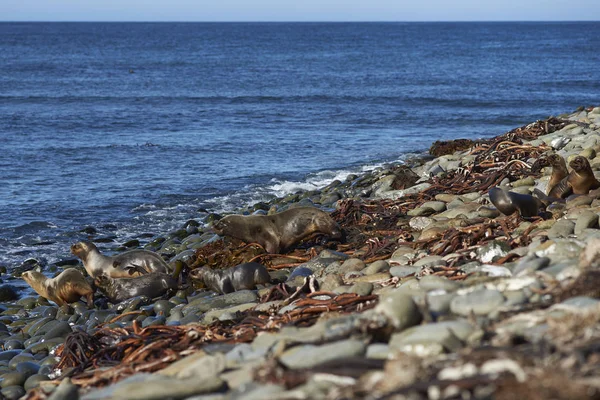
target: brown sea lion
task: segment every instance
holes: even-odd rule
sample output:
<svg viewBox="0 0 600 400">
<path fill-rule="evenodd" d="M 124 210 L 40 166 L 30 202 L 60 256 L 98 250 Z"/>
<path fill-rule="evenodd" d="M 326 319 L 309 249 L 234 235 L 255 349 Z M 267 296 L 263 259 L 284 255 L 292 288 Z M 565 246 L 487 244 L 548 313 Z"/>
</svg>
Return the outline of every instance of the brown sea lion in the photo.
<svg viewBox="0 0 600 400">
<path fill-rule="evenodd" d="M 337 239 L 341 237 L 341 231 L 336 222 L 326 213 L 316 208 L 310 207 L 297 207 L 271 215 L 252 215 L 248 216 L 236 215 L 229 215 L 216 222 L 213 226 L 213 231 L 219 235 L 231 236 L 249 243 L 258 243 L 269 253 L 277 253 L 299 242 L 303 239 L 315 233 L 321 233 Z"/>
<path fill-rule="evenodd" d="M 555 193 L 554 189 L 562 180 L 566 178 L 569 174 L 566 163 L 563 157 L 557 154 L 552 154 L 547 157 L 549 163 L 552 168 L 551 176 L 547 187 L 546 194 L 550 197 L 560 198 L 557 196 L 558 188 Z"/>
<path fill-rule="evenodd" d="M 517 211 L 523 217 L 530 217 L 537 216 L 544 207 L 543 201 L 533 196 L 511 192 L 497 187 L 494 187 L 488 191 L 490 200 L 497 209 L 503 214 L 510 215 Z"/>
<path fill-rule="evenodd" d="M 82 260 L 84 267 L 89 275 L 94 278 L 102 274 L 108 275 L 113 278 L 129 278 L 139 276 L 145 273 L 158 272 L 165 273 L 169 273 L 169 268 L 165 261 L 156 253 L 146 250 L 138 249 L 132 250 L 113 256 L 108 256 L 102 255 L 94 244 L 88 241 L 82 241 L 71 246 L 71 252 Z"/>
<path fill-rule="evenodd" d="M 256 289 L 256 284 L 263 284 L 271 282 L 271 278 L 265 266 L 259 263 L 253 262 L 248 262 L 223 270 L 214 270 L 207 267 L 203 267 L 193 270 L 190 276 L 194 279 L 202 280 L 207 287 L 215 292 L 224 294 L 246 289 L 251 290 Z"/>
<path fill-rule="evenodd" d="M 131 278 L 113 278 L 103 274 L 96 277 L 94 282 L 100 292 L 106 296 L 111 303 L 118 303 L 133 297 L 145 295 L 150 298 L 155 298 L 163 295 L 170 289 L 175 290 L 178 286 L 177 281 L 170 275 L 158 272 L 154 272 Z"/>
<path fill-rule="evenodd" d="M 49 300 L 54 302 L 59 306 L 78 301 L 82 297 L 86 297 L 89 308 L 93 306 L 93 297 L 94 291 L 81 272 L 73 268 L 69 268 L 60 273 L 59 275 L 53 278 L 49 278 L 37 271 L 27 271 L 22 274 L 22 278 L 41 296 Z"/>
<path fill-rule="evenodd" d="M 553 189 L 553 195 L 550 197 L 566 198 L 573 194 L 579 195 L 584 194 L 588 194 L 590 190 L 592 190 L 600 188 L 600 182 L 595 177 L 588 160 L 582 156 L 577 156 L 568 164 L 572 169 L 568 176 L 560 181 Z"/>
</svg>

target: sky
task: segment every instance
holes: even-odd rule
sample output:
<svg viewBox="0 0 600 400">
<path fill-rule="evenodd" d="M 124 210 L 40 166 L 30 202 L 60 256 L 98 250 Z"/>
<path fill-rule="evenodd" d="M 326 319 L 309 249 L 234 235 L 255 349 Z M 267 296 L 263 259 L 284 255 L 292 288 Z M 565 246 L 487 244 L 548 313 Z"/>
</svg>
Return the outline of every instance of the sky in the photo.
<svg viewBox="0 0 600 400">
<path fill-rule="evenodd" d="M 570 0 L 359 0 L 0 0 L 0 21 L 539 21 L 600 20 L 600 0 L 582 0 L 575 2 Z"/>
</svg>

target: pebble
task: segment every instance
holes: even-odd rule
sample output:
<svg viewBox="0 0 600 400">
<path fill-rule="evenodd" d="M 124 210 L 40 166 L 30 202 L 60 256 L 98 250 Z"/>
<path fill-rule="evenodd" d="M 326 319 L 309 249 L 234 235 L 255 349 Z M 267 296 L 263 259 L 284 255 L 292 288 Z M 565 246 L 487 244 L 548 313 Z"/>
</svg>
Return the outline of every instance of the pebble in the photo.
<svg viewBox="0 0 600 400">
<path fill-rule="evenodd" d="M 503 295 L 497 290 L 479 289 L 466 294 L 455 297 L 451 302 L 450 307 L 451 311 L 455 314 L 466 316 L 470 315 L 472 313 L 476 315 L 486 315 L 495 310 L 504 303 L 505 299 Z"/>
<path fill-rule="evenodd" d="M 286 351 L 280 356 L 279 361 L 288 368 L 293 369 L 300 369 L 311 368 L 324 363 L 338 359 L 363 356 L 366 350 L 366 346 L 364 342 L 360 340 L 349 339 L 319 346 L 311 345 L 302 345 L 296 346 Z"/>
<path fill-rule="evenodd" d="M 410 295 L 409 295 L 402 290 L 396 290 L 381 296 L 378 304 L 375 308 L 375 312 L 380 314 L 388 318 L 392 326 L 398 331 L 402 330 L 409 327 L 417 324 L 421 321 L 422 317 L 418 308 Z"/>
</svg>

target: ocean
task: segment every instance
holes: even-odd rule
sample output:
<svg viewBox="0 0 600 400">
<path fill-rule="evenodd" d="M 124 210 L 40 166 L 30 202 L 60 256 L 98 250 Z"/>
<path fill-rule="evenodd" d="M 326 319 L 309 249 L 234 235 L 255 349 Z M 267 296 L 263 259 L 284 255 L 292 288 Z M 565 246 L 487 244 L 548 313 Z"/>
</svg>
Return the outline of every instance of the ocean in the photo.
<svg viewBox="0 0 600 400">
<path fill-rule="evenodd" d="M 346 175 L 426 151 L 434 140 L 492 137 L 529 122 L 585 106 L 600 104 L 600 22 L 573 22 L 565 23 L 0 23 L 0 266 L 14 267 L 31 257 L 50 263 L 71 257 L 68 245 L 87 236 L 80 230 L 92 226 L 116 245 L 130 239 L 163 234 L 182 225 L 187 219 L 202 219 L 204 211 L 227 212 L 250 203 L 302 189 L 313 189 Z"/>
</svg>

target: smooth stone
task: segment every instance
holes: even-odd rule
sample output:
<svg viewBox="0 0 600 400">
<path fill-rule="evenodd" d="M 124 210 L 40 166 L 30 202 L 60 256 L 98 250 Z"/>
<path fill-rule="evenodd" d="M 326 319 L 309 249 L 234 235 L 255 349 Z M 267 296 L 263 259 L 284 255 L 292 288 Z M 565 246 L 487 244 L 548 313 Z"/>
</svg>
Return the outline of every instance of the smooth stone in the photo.
<svg viewBox="0 0 600 400">
<path fill-rule="evenodd" d="M 482 207 L 477 210 L 477 212 L 479 217 L 485 218 L 489 218 L 491 219 L 499 217 L 501 213 L 497 209 L 488 207 Z"/>
<path fill-rule="evenodd" d="M 3 347 L 6 350 L 25 349 L 22 341 L 13 339 L 5 342 Z"/>
<path fill-rule="evenodd" d="M 526 177 L 512 182 L 512 187 L 515 188 L 525 186 L 534 186 L 536 183 L 534 178 L 532 177 Z"/>
<path fill-rule="evenodd" d="M 29 361 L 25 361 L 17 364 L 15 368 L 17 371 L 25 374 L 28 376 L 38 373 L 40 367 L 37 363 Z"/>
<path fill-rule="evenodd" d="M 301 278 L 307 277 L 313 274 L 313 271 L 308 268 L 304 267 L 297 267 L 293 269 L 293 270 L 290 274 L 287 279 L 289 281 L 294 279 L 297 277 L 303 277 Z"/>
<path fill-rule="evenodd" d="M 354 293 L 360 296 L 365 296 L 370 295 L 373 289 L 373 284 L 368 282 L 358 282 L 353 285 L 350 288 L 348 292 L 350 293 Z"/>
<path fill-rule="evenodd" d="M 246 290 L 242 290 L 215 297 L 206 298 L 205 297 L 191 302 L 182 308 L 183 312 L 185 316 L 187 310 L 196 309 L 202 312 L 206 312 L 212 309 L 224 308 L 249 303 L 255 303 L 258 299 L 257 295 L 254 291 Z"/>
<path fill-rule="evenodd" d="M 407 212 L 407 216 L 415 217 L 431 215 L 435 213 L 435 210 L 429 207 L 417 207 Z"/>
<path fill-rule="evenodd" d="M 561 219 L 556 222 L 548 232 L 547 236 L 552 239 L 557 238 L 565 238 L 574 233 L 575 226 L 575 222 L 567 219 Z"/>
<path fill-rule="evenodd" d="M 392 276 L 402 278 L 408 276 L 413 275 L 419 272 L 420 268 L 419 267 L 409 266 L 399 265 L 401 266 L 395 266 L 391 267 L 389 271 L 391 275 Z"/>
<path fill-rule="evenodd" d="M 390 270 L 390 266 L 388 262 L 384 260 L 378 260 L 368 265 L 363 271 L 365 275 L 372 275 L 377 273 L 389 271 Z"/>
<path fill-rule="evenodd" d="M 594 199 L 592 197 L 583 195 L 585 196 L 579 196 L 567 201 L 566 206 L 567 209 L 570 209 L 582 206 L 587 206 L 591 205 Z"/>
<path fill-rule="evenodd" d="M 15 385 L 16 386 L 11 386 L 3 387 L 1 391 L 2 397 L 3 395 L 6 400 L 16 400 L 22 398 L 26 393 L 25 389 L 22 386 L 18 385 L 19 386 Z"/>
<path fill-rule="evenodd" d="M 430 312 L 435 315 L 444 315 L 450 313 L 450 304 L 453 298 L 457 296 L 456 293 L 446 293 L 442 294 L 427 294 L 427 305 Z"/>
<path fill-rule="evenodd" d="M 366 267 L 365 262 L 361 260 L 356 258 L 350 258 L 346 260 L 345 260 L 341 266 L 341 270 L 345 272 L 348 271 L 359 271 L 365 268 Z"/>
<path fill-rule="evenodd" d="M 432 218 L 423 216 L 417 216 L 412 218 L 411 218 L 409 222 L 409 226 L 413 229 L 419 231 L 421 231 L 425 229 L 435 221 Z"/>
<path fill-rule="evenodd" d="M 431 275 L 426 275 L 419 279 L 419 284 L 421 288 L 426 291 L 441 290 L 450 291 L 454 291 L 460 288 L 461 286 L 459 283 L 439 276 Z"/>
<path fill-rule="evenodd" d="M 155 302 L 153 307 L 154 311 L 157 315 L 162 315 L 160 314 L 167 316 L 169 315 L 171 310 L 174 306 L 173 304 L 166 300 L 159 300 Z"/>
<path fill-rule="evenodd" d="M 473 313 L 476 315 L 486 315 L 495 310 L 505 302 L 504 296 L 497 290 L 480 289 L 469 293 L 455 297 L 452 301 L 450 307 L 451 311 L 455 314 L 467 316 Z"/>
<path fill-rule="evenodd" d="M 550 258 L 546 257 L 539 257 L 539 258 L 534 255 L 530 255 L 522 258 L 517 264 L 513 271 L 513 276 L 521 276 L 544 268 L 548 266 L 551 262 Z"/>
<path fill-rule="evenodd" d="M 226 361 L 225 356 L 221 353 L 217 353 L 213 355 L 207 355 L 203 352 L 199 352 L 183 358 L 179 360 L 167 367 L 157 372 L 157 374 L 175 377 L 179 379 L 183 379 L 195 377 L 201 379 L 219 375 L 226 367 Z"/>
<path fill-rule="evenodd" d="M 183 379 L 178 379 L 171 377 L 167 377 L 156 374 L 138 374 L 129 377 L 118 383 L 99 390 L 90 392 L 82 397 L 83 400 L 98 400 L 102 399 L 123 400 L 151 400 L 174 399 L 184 399 L 188 397 L 205 393 L 210 393 L 221 389 L 225 386 L 225 382 L 219 378 L 214 376 L 202 379 L 195 378 Z"/>
<path fill-rule="evenodd" d="M 6 373 L 1 376 L 0 377 L 2 380 L 0 383 L 0 387 L 5 388 L 9 386 L 23 386 L 29 375 L 27 375 L 21 372 L 16 371 L 12 372 Z"/>
<path fill-rule="evenodd" d="M 504 291 L 503 294 L 506 299 L 505 304 L 505 305 L 510 306 L 519 305 L 527 303 L 530 300 L 524 290 L 516 290 L 514 291 Z"/>
<path fill-rule="evenodd" d="M 44 335 L 43 340 L 45 341 L 59 337 L 65 337 L 70 333 L 72 332 L 72 329 L 68 322 L 64 321 L 60 321 L 59 323 L 45 334 Z"/>
<path fill-rule="evenodd" d="M 24 389 L 27 391 L 39 386 L 40 382 L 50 380 L 47 374 L 34 374 L 30 376 L 29 376 L 25 382 L 24 385 Z"/>
<path fill-rule="evenodd" d="M 201 323 L 208 324 L 216 320 L 226 321 L 224 320 L 232 320 L 236 318 L 236 314 L 247 310 L 254 307 L 259 303 L 248 303 L 227 308 L 212 310 L 205 313 Z"/>
<path fill-rule="evenodd" d="M 16 368 L 17 364 L 21 363 L 22 362 L 34 361 L 35 359 L 33 354 L 26 352 L 22 352 L 22 353 L 14 357 L 9 361 L 8 365 L 12 368 Z"/>
<path fill-rule="evenodd" d="M 349 257 L 351 257 L 344 253 L 335 251 L 333 250 L 326 249 L 326 250 L 321 251 L 319 255 L 319 258 L 325 259 L 329 259 L 341 261 L 348 259 Z"/>
<path fill-rule="evenodd" d="M 390 348 L 420 356 L 441 354 L 443 352 L 454 352 L 463 347 L 463 342 L 476 330 L 471 324 L 463 320 L 457 320 L 453 321 L 447 321 L 422 325 L 410 328 L 403 332 L 397 333 L 392 335 L 389 343 Z"/>
<path fill-rule="evenodd" d="M 593 228 L 598 228 L 599 217 L 598 214 L 592 211 L 586 210 L 580 214 L 576 221 L 574 229 L 574 233 L 577 235 L 581 234 L 584 229 Z"/>
<path fill-rule="evenodd" d="M 442 201 L 427 201 L 420 206 L 424 208 L 429 208 L 433 209 L 435 213 L 437 213 L 442 212 L 446 210 L 446 203 Z"/>
<path fill-rule="evenodd" d="M 444 266 L 447 264 L 443 257 L 439 256 L 431 255 L 433 256 L 426 256 L 420 259 L 414 263 L 414 267 L 425 267 Z"/>
<path fill-rule="evenodd" d="M 388 344 L 378 343 L 373 343 L 368 346 L 366 352 L 366 358 L 371 359 L 387 359 L 390 355 L 390 348 Z"/>
<path fill-rule="evenodd" d="M 320 282 L 320 286 L 321 290 L 326 291 L 333 291 L 337 288 L 345 284 L 342 278 L 338 275 L 326 275 L 324 279 Z"/>
<path fill-rule="evenodd" d="M 504 241 L 494 240 L 476 249 L 478 260 L 483 263 L 490 263 L 497 259 L 505 256 L 511 251 L 511 247 Z"/>
<path fill-rule="evenodd" d="M 280 356 L 279 361 L 288 368 L 293 369 L 301 369 L 312 368 L 330 361 L 353 357 L 360 357 L 364 355 L 366 350 L 366 345 L 362 340 L 349 339 L 319 346 L 311 345 L 302 345 L 296 346 L 286 351 Z"/>
<path fill-rule="evenodd" d="M 593 298 L 585 296 L 576 296 L 578 297 L 573 297 L 566 300 L 556 305 L 561 308 L 571 308 L 576 311 L 580 311 L 588 309 L 591 310 L 596 308 L 600 304 L 600 300 Z"/>
<path fill-rule="evenodd" d="M 396 289 L 395 290 L 380 296 L 380 300 L 375 308 L 375 312 L 388 318 L 395 329 L 399 331 L 417 324 L 421 321 L 422 317 L 419 310 L 412 297 L 403 290 Z"/>
</svg>

